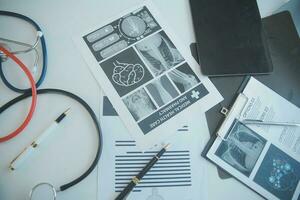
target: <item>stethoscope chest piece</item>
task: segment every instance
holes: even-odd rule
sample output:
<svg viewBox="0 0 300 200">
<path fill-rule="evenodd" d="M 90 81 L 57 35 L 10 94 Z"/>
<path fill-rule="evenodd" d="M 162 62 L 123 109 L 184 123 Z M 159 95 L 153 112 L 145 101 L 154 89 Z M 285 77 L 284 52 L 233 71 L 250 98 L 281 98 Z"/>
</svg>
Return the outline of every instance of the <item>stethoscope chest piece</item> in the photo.
<svg viewBox="0 0 300 200">
<path fill-rule="evenodd" d="M 30 194 L 29 193 L 30 200 L 56 200 L 57 194 L 56 190 L 54 186 L 48 183 L 39 183 L 31 189 Z"/>
</svg>

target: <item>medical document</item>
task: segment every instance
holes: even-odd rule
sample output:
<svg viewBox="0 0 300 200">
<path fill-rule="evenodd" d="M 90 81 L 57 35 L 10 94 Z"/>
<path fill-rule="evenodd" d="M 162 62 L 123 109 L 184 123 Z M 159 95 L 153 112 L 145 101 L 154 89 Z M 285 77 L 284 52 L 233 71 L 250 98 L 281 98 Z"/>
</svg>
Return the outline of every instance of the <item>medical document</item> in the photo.
<svg viewBox="0 0 300 200">
<path fill-rule="evenodd" d="M 300 200 L 300 186 L 299 182 L 300 178 L 300 127 L 295 126 L 273 125 L 265 125 L 249 124 L 243 123 L 243 119 L 254 119 L 269 122 L 283 122 L 287 123 L 300 122 L 300 109 L 252 77 L 243 91 L 239 96 L 235 102 L 222 125 L 217 133 L 218 136 L 207 154 L 208 158 L 267 199 L 296 200 Z"/>
<path fill-rule="evenodd" d="M 143 4 L 122 13 L 118 16 L 86 31 L 76 38 L 76 42 L 92 73 L 114 106 L 127 129 L 141 149 L 147 149 L 161 142 L 176 131 L 178 123 L 184 120 L 184 114 L 192 111 L 195 105 L 200 105 L 204 112 L 222 100 L 221 96 L 208 78 L 201 75 L 199 66 L 186 49 L 180 42 L 169 27 L 163 20 L 150 1 L 144 1 Z"/>
<path fill-rule="evenodd" d="M 209 136 L 208 134 L 201 134 L 202 127 L 206 125 L 204 115 L 197 115 L 197 118 L 181 125 L 177 123 L 178 129 L 174 135 L 167 143 L 171 142 L 171 146 L 168 150 L 154 166 L 144 177 L 129 195 L 128 200 L 167 200 L 171 199 L 190 200 L 206 199 L 206 195 L 207 187 L 205 183 L 205 159 L 201 157 L 200 153 L 205 144 Z M 112 200 L 117 196 L 130 181 L 132 177 L 138 174 L 140 170 L 144 167 L 161 148 L 161 147 L 154 148 L 153 150 L 141 152 L 137 147 L 134 139 L 130 137 L 127 130 L 106 97 L 104 97 L 103 106 L 101 113 L 100 123 L 102 124 L 103 136 L 103 151 L 98 168 L 98 199 Z"/>
</svg>

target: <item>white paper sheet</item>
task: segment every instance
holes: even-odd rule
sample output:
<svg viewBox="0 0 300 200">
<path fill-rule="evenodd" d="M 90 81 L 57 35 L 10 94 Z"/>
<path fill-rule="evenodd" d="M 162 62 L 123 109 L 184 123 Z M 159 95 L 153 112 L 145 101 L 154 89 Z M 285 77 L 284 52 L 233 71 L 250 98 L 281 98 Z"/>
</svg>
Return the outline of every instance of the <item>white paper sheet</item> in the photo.
<svg viewBox="0 0 300 200">
<path fill-rule="evenodd" d="M 198 105 L 202 107 L 203 112 L 209 109 L 223 99 L 208 78 L 201 75 L 199 66 L 186 49 L 180 42 L 174 33 L 164 21 L 162 16 L 158 13 L 150 1 L 144 1 L 143 4 L 122 13 L 118 17 L 96 26 L 85 32 L 76 38 L 76 42 L 91 71 L 102 88 L 107 95 L 118 112 L 124 124 L 141 149 L 146 149 L 156 144 L 160 144 L 164 139 L 176 132 L 177 124 L 182 122 L 184 113 L 192 113 L 194 106 Z"/>
<path fill-rule="evenodd" d="M 191 200 L 206 199 L 207 186 L 205 182 L 205 162 L 207 162 L 200 154 L 208 138 L 208 134 L 201 134 L 201 130 L 205 129 L 206 124 L 204 115 L 197 115 L 194 119 L 177 126 L 178 130 L 170 140 L 165 142 L 171 142 L 171 148 L 165 153 L 161 159 L 145 176 L 142 180 L 129 195 L 128 200 L 153 200 L 167 200 L 172 199 Z M 102 125 L 104 143 L 103 152 L 98 169 L 98 199 L 114 199 L 118 194 L 126 185 L 132 177 L 138 173 L 161 147 L 158 147 L 150 151 L 142 152 L 136 147 L 136 143 L 130 136 L 118 116 L 108 116 L 107 113 L 103 115 L 101 110 L 101 117 L 100 121 Z M 106 107 L 106 111 L 111 109 Z"/>
<path fill-rule="evenodd" d="M 278 9 L 286 3 L 290 1 L 288 0 L 257 0 L 257 2 L 260 12 L 262 18 L 271 15 Z"/>
<path fill-rule="evenodd" d="M 235 102 L 228 115 L 218 132 L 218 136 L 207 155 L 212 161 L 223 168 L 238 179 L 263 196 L 268 199 L 300 200 L 300 186 L 299 182 L 300 178 L 300 128 L 293 126 L 280 126 L 244 124 L 240 121 L 244 119 L 256 119 L 265 121 L 284 122 L 300 122 L 300 109 L 295 106 L 255 79 L 251 78 L 244 90 Z"/>
</svg>

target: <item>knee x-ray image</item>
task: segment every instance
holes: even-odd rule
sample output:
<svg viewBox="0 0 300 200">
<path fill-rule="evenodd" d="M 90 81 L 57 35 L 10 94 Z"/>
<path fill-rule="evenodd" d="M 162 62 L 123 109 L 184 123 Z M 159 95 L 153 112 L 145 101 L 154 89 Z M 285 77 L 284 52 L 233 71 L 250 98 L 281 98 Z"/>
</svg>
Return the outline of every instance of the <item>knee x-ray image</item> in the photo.
<svg viewBox="0 0 300 200">
<path fill-rule="evenodd" d="M 199 80 L 189 66 L 186 63 L 178 67 L 170 72 L 169 71 L 169 76 L 174 83 L 177 87 L 181 93 L 183 93 L 188 90 L 190 89 L 200 82 Z"/>
<path fill-rule="evenodd" d="M 167 77 L 168 76 L 162 76 L 162 77 L 146 86 L 148 87 L 147 88 L 152 97 L 155 101 L 159 107 L 160 107 L 171 101 L 177 96 L 179 95 L 179 94 L 171 82 Z"/>
</svg>

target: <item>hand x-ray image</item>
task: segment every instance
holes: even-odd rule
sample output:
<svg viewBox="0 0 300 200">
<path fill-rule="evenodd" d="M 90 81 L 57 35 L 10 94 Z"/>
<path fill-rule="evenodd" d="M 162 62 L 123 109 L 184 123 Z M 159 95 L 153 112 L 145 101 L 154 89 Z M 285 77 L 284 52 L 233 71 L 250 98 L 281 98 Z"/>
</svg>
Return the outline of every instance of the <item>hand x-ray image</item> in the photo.
<svg viewBox="0 0 300 200">
<path fill-rule="evenodd" d="M 186 64 L 186 63 L 168 73 L 171 79 L 175 84 L 180 91 L 182 93 L 190 89 L 200 82 L 190 67 Z"/>
<path fill-rule="evenodd" d="M 153 99 L 154 99 L 158 106 L 160 107 L 171 101 L 176 97 L 179 95 L 179 94 L 168 78 L 167 76 L 162 76 L 162 77 L 146 86 Z"/>
<path fill-rule="evenodd" d="M 239 171 L 248 177 L 251 173 L 265 145 L 266 140 L 257 134 L 246 126 L 240 122 L 236 120 L 233 125 L 233 126 L 229 132 L 227 137 L 221 144 L 217 150 L 215 154 Z"/>
<path fill-rule="evenodd" d="M 145 61 L 148 65 L 152 72 L 157 76 L 161 74 L 167 70 L 182 62 L 184 59 L 176 48 L 172 43 L 165 33 L 163 31 L 154 35 L 153 35 L 137 44 L 136 45 L 137 50 L 141 53 Z"/>
<path fill-rule="evenodd" d="M 144 89 L 140 89 L 135 92 L 127 97 L 124 98 L 123 101 L 136 121 L 137 121 L 146 116 L 150 114 L 154 111 L 156 110 L 156 108 L 152 101 Z"/>
</svg>

